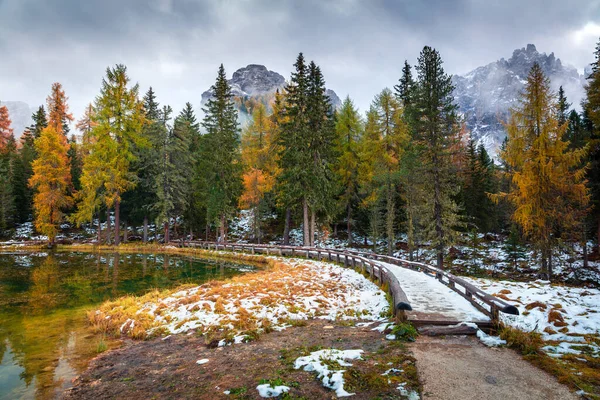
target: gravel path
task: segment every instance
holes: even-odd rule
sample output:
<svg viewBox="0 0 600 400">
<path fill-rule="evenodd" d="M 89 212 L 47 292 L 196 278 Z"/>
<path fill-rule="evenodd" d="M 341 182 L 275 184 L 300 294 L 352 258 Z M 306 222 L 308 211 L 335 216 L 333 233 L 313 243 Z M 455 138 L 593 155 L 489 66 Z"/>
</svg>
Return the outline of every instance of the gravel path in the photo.
<svg viewBox="0 0 600 400">
<path fill-rule="evenodd" d="M 423 385 L 423 399 L 500 400 L 518 399 L 523 400 L 566 400 L 579 398 L 565 386 L 558 383 L 555 378 L 525 361 L 515 351 L 504 348 L 490 348 L 483 345 L 474 337 L 459 336 L 442 338 L 436 337 L 420 336 L 416 342 L 410 346 L 417 363 L 419 378 Z"/>
</svg>

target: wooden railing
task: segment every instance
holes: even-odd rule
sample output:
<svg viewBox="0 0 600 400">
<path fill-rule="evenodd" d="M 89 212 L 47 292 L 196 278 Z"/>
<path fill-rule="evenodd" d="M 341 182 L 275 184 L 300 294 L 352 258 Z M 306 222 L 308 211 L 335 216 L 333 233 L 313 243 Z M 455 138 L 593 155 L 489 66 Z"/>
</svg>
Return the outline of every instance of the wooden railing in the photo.
<svg viewBox="0 0 600 400">
<path fill-rule="evenodd" d="M 387 283 L 389 290 L 394 302 L 394 314 L 403 320 L 405 311 L 413 310 L 409 301 L 401 287 L 401 283 L 393 272 L 384 263 L 423 272 L 438 280 L 465 298 L 475 307 L 494 321 L 499 320 L 499 312 L 515 315 L 520 314 L 517 308 L 501 299 L 493 296 L 476 287 L 463 279 L 450 273 L 424 263 L 414 262 L 394 257 L 382 255 L 370 252 L 363 252 L 352 250 L 343 250 L 327 248 L 256 244 L 228 243 L 220 243 L 200 241 L 185 242 L 185 247 L 197 247 L 209 250 L 225 250 L 245 252 L 256 254 L 305 257 L 311 259 L 336 262 L 354 268 L 359 268 L 381 283 Z"/>
</svg>

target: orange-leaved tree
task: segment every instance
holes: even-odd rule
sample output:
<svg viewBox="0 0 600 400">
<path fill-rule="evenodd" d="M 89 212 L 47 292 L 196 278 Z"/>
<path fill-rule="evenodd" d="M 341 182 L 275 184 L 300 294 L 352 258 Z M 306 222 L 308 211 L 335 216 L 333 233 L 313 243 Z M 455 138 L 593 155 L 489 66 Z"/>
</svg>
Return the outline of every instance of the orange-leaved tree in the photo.
<svg viewBox="0 0 600 400">
<path fill-rule="evenodd" d="M 68 193 L 71 183 L 71 178 L 68 154 L 69 146 L 65 136 L 56 130 L 54 126 L 50 125 L 42 131 L 39 138 L 35 140 L 35 146 L 37 157 L 32 164 L 33 174 L 29 181 L 29 185 L 35 189 L 34 202 L 35 224 L 37 230 L 48 237 L 49 244 L 53 245 L 58 232 L 58 228 L 64 217 L 63 210 L 72 204 L 72 200 Z"/>
<path fill-rule="evenodd" d="M 55 130 L 57 132 L 66 136 L 69 131 L 68 123 L 74 120 L 73 116 L 69 112 L 69 108 L 67 104 L 67 98 L 61 84 L 57 82 L 52 84 L 51 93 L 47 98 L 48 116 L 48 126 L 52 126 Z"/>
<path fill-rule="evenodd" d="M 550 82 L 536 62 L 530 72 L 518 106 L 512 109 L 510 118 L 506 126 L 508 138 L 506 146 L 501 155 L 509 168 L 512 183 L 510 191 L 491 197 L 495 200 L 506 198 L 514 206 L 513 220 L 521 226 L 525 234 L 532 240 L 540 255 L 542 270 L 548 279 L 552 279 L 552 253 L 560 236 L 578 227 L 582 212 L 586 207 L 589 200 L 589 194 L 585 179 L 586 168 L 581 162 L 585 154 L 585 148 L 570 150 L 568 141 L 564 139 L 567 123 L 559 125 L 556 115 L 556 99 L 550 88 Z"/>
<path fill-rule="evenodd" d="M 11 127 L 11 122 L 8 109 L 6 106 L 1 106 L 0 109 L 0 151 L 4 150 L 8 143 L 10 138 L 13 134 L 13 130 Z"/>
<path fill-rule="evenodd" d="M 278 171 L 276 152 L 275 129 L 276 125 L 267 113 L 266 107 L 262 104 L 258 104 L 253 110 L 253 121 L 244 131 L 242 135 L 242 151 L 241 156 L 245 171 L 243 175 L 243 182 L 244 190 L 240 199 L 240 206 L 252 210 L 254 235 L 259 244 L 261 237 L 261 211 L 266 194 L 272 191 Z"/>
</svg>

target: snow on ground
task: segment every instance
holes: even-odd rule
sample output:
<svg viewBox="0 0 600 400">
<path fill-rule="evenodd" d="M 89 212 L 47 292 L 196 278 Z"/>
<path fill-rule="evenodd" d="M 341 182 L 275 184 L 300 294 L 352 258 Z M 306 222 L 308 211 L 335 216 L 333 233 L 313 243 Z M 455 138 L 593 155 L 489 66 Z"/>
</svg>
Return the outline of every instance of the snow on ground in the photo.
<svg viewBox="0 0 600 400">
<path fill-rule="evenodd" d="M 257 386 L 256 388 L 258 391 L 260 396 L 264 398 L 278 397 L 285 393 L 289 392 L 290 388 L 287 386 L 281 385 L 272 387 L 269 383 L 263 384 Z"/>
<path fill-rule="evenodd" d="M 436 315 L 436 317 L 430 319 L 444 319 L 456 321 L 487 321 L 490 319 L 478 310 L 469 302 L 457 293 L 436 279 L 421 272 L 411 270 L 386 263 L 382 263 L 398 278 L 401 287 L 405 293 L 414 311 L 407 312 L 409 316 L 412 313 L 418 313 L 422 319 L 423 314 Z"/>
<path fill-rule="evenodd" d="M 325 349 L 313 352 L 306 356 L 300 357 L 295 361 L 294 368 L 298 369 L 302 368 L 305 371 L 318 373 L 317 378 L 322 380 L 323 386 L 330 389 L 334 390 L 338 397 L 345 397 L 354 395 L 354 393 L 348 393 L 344 388 L 344 380 L 343 376 L 345 369 L 339 369 L 331 370 L 332 366 L 335 362 L 341 367 L 347 367 L 353 365 L 345 360 L 356 360 L 361 359 L 362 350 L 347 350 Z"/>
<path fill-rule="evenodd" d="M 592 339 L 588 342 L 587 338 L 600 336 L 600 289 L 580 288 L 554 285 L 546 281 L 523 282 L 501 281 L 483 279 L 463 278 L 489 293 L 501 298 L 519 308 L 520 315 L 516 316 L 501 313 L 501 317 L 504 322 L 525 332 L 536 331 L 542 334 L 542 338 L 552 344 L 543 348 L 547 353 L 558 357 L 562 354 L 579 354 L 586 352 L 596 357 L 600 357 L 600 346 L 594 343 Z"/>
<path fill-rule="evenodd" d="M 280 330 L 290 326 L 293 321 L 312 318 L 377 321 L 382 320 L 389 308 L 384 291 L 356 271 L 328 263 L 295 259 L 283 259 L 272 257 L 273 265 L 267 270 L 236 277 L 227 282 L 213 282 L 174 293 L 163 299 L 140 304 L 137 314 L 141 320 L 153 318 L 153 329 L 159 329 L 172 334 L 195 330 L 204 333 L 223 330 L 229 333 L 222 345 L 241 341 L 247 333 L 257 330 Z M 119 317 L 120 307 L 109 306 L 105 311 L 97 311 L 99 317 Z M 121 324 L 122 334 L 130 334 L 136 322 L 129 318 Z"/>
</svg>

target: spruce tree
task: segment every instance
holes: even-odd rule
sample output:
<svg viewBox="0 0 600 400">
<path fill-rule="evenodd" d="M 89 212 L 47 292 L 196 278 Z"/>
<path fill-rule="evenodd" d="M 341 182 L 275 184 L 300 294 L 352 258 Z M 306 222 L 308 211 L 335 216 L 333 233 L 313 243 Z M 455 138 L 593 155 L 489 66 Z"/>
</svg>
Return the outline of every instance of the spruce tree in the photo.
<svg viewBox="0 0 600 400">
<path fill-rule="evenodd" d="M 567 99 L 562 86 L 560 86 L 558 91 L 557 112 L 557 120 L 559 125 L 563 125 L 567 122 L 569 115 L 569 109 L 572 104 L 567 102 Z"/>
<path fill-rule="evenodd" d="M 239 146 L 240 142 L 236 111 L 230 87 L 228 83 L 223 65 L 221 63 L 215 84 L 211 88 L 214 94 L 213 98 L 209 99 L 204 109 L 205 115 L 202 125 L 206 132 L 206 140 L 203 155 L 206 159 L 206 181 L 208 185 L 207 197 L 207 211 L 212 220 L 216 221 L 220 229 L 219 241 L 226 241 L 228 220 L 233 214 L 236 208 L 241 190 L 241 173 L 240 152 Z"/>
<path fill-rule="evenodd" d="M 303 221 L 303 244 L 306 246 L 310 245 L 309 214 L 309 199 L 307 190 L 312 184 L 312 178 L 311 173 L 313 162 L 308 144 L 309 126 L 307 111 L 308 103 L 308 70 L 302 53 L 300 53 L 294 65 L 295 69 L 291 76 L 290 82 L 285 89 L 286 94 L 283 109 L 285 118 L 282 122 L 279 138 L 279 160 L 281 171 L 278 182 L 279 201 L 286 208 L 290 208 L 300 203 L 302 207 Z"/>
<path fill-rule="evenodd" d="M 585 181 L 585 168 L 581 166 L 581 161 L 585 154 L 585 149 L 570 150 L 564 136 L 567 128 L 566 124 L 559 125 L 555 110 L 557 106 L 556 99 L 550 89 L 549 79 L 545 76 L 539 64 L 535 63 L 530 72 L 519 105 L 511 110 L 511 115 L 507 125 L 508 143 L 501 156 L 509 166 L 512 183 L 509 193 L 502 193 L 495 198 L 506 198 L 514 207 L 513 220 L 521 226 L 525 235 L 532 239 L 541 257 L 542 272 L 549 279 L 553 278 L 552 253 L 557 244 L 557 233 L 566 236 L 568 232 L 579 228 L 581 210 L 585 209 L 589 196 Z"/>
<path fill-rule="evenodd" d="M 47 119 L 45 109 L 43 105 L 41 105 L 36 112 L 35 111 L 32 115 L 33 124 L 29 128 L 35 140 L 40 136 L 43 129 L 48 126 Z"/>
<path fill-rule="evenodd" d="M 404 108 L 409 108 L 412 103 L 413 97 L 413 92 L 415 83 L 412 74 L 412 69 L 410 65 L 405 59 L 405 62 L 402 71 L 402 75 L 399 80 L 399 84 L 394 86 L 395 93 L 398 99 L 401 103 Z"/>
<path fill-rule="evenodd" d="M 588 149 L 588 156 L 590 163 L 587 175 L 588 183 L 591 193 L 591 199 L 593 222 L 596 228 L 596 250 L 600 254 L 600 40 L 596 47 L 594 55 L 596 60 L 591 64 L 592 72 L 588 78 L 586 89 L 586 98 L 583 104 L 584 112 L 582 124 L 589 133 L 586 142 Z"/>
<path fill-rule="evenodd" d="M 452 242 L 459 224 L 458 207 L 454 200 L 457 190 L 452 163 L 452 151 L 459 129 L 453 95 L 454 88 L 451 82 L 451 77 L 443 71 L 441 55 L 434 49 L 426 45 L 420 54 L 416 68 L 418 74 L 413 103 L 415 115 L 412 119 L 414 136 L 420 147 L 424 182 L 430 195 L 426 197 L 424 221 L 428 236 L 437 252 L 437 266 L 442 269 L 445 250 Z"/>
<path fill-rule="evenodd" d="M 15 221 L 15 212 L 14 179 L 15 171 L 14 171 L 16 156 L 16 146 L 8 110 L 5 105 L 0 108 L 0 236 L 6 236 L 10 228 L 12 228 Z"/>
</svg>

